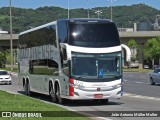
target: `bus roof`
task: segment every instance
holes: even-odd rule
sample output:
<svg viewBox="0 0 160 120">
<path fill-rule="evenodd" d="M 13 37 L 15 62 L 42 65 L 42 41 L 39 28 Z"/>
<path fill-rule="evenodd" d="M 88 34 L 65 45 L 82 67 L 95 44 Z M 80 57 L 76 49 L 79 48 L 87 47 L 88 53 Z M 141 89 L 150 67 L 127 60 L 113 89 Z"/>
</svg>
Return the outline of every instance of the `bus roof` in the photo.
<svg viewBox="0 0 160 120">
<path fill-rule="evenodd" d="M 33 28 L 22 32 L 18 35 L 20 35 L 25 34 L 39 29 L 46 27 L 50 25 L 56 24 L 56 21 L 54 21 L 49 23 Z"/>
<path fill-rule="evenodd" d="M 19 35 L 21 35 L 34 31 L 48 26 L 58 24 L 56 23 L 62 21 L 77 22 L 98 22 L 102 23 L 107 22 L 113 22 L 111 20 L 107 19 L 93 18 L 72 18 L 68 19 L 62 19 L 48 23 L 34 28 L 21 32 Z"/>
<path fill-rule="evenodd" d="M 72 18 L 68 19 L 62 19 L 57 21 L 63 21 L 76 22 L 113 22 L 111 20 L 107 19 L 93 18 Z"/>
</svg>

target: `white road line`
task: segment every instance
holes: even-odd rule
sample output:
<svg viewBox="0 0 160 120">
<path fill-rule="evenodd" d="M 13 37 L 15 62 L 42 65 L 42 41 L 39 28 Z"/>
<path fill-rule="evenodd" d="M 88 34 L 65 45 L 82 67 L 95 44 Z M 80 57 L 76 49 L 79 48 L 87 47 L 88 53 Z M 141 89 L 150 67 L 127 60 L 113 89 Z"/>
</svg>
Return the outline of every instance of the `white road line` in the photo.
<svg viewBox="0 0 160 120">
<path fill-rule="evenodd" d="M 131 97 L 139 98 L 142 99 L 155 100 L 160 101 L 160 98 L 158 97 L 152 97 L 139 95 L 127 93 L 124 93 L 124 96 Z"/>
<path fill-rule="evenodd" d="M 127 82 L 125 81 L 130 82 L 139 84 L 143 84 L 148 85 L 148 83 L 141 82 L 137 81 L 135 81 L 123 80 L 123 81 Z"/>
<path fill-rule="evenodd" d="M 124 79 L 123 79 L 123 81 L 129 81 Z"/>
<path fill-rule="evenodd" d="M 141 82 L 135 81 L 137 82 L 134 83 L 143 83 Z"/>
</svg>

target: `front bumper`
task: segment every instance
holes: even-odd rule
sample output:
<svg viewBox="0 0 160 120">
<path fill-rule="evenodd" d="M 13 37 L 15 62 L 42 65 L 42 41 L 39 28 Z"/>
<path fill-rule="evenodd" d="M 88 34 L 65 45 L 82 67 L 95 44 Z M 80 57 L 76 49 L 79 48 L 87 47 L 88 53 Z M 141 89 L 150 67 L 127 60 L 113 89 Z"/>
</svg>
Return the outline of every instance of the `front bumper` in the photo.
<svg viewBox="0 0 160 120">
<path fill-rule="evenodd" d="M 109 91 L 102 91 L 92 92 L 88 92 L 77 89 L 75 89 L 74 94 L 74 96 L 62 96 L 60 97 L 65 98 L 73 100 L 87 100 L 100 99 L 104 99 L 115 98 L 120 99 L 122 96 L 122 90 L 120 86 L 119 88 Z M 103 97 L 97 98 L 95 98 L 95 95 L 103 95 Z"/>
<path fill-rule="evenodd" d="M 10 80 L 0 80 L 0 84 L 11 84 L 13 82 Z"/>
</svg>

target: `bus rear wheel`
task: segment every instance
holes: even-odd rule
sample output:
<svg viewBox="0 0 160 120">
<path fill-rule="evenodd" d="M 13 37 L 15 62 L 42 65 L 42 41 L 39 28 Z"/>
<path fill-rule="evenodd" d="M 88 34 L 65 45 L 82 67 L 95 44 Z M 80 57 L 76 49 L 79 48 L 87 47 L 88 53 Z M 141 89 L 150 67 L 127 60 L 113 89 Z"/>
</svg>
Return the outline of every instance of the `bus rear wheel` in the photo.
<svg viewBox="0 0 160 120">
<path fill-rule="evenodd" d="M 31 95 L 30 89 L 30 85 L 28 81 L 26 83 L 25 81 L 24 88 L 25 94 L 29 96 Z"/>
<path fill-rule="evenodd" d="M 54 88 L 53 90 L 53 85 L 51 83 L 49 87 L 50 87 L 50 92 L 49 93 L 51 97 L 53 103 L 54 101 L 54 103 L 57 102 L 57 98 L 55 92 Z"/>
</svg>

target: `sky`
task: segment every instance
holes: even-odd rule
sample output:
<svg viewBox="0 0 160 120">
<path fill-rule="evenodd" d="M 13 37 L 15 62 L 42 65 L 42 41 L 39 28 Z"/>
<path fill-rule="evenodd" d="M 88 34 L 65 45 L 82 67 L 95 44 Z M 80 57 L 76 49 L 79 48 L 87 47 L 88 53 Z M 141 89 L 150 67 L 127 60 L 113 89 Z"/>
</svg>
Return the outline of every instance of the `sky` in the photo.
<svg viewBox="0 0 160 120">
<path fill-rule="evenodd" d="M 86 8 L 103 7 L 109 7 L 111 4 L 111 2 L 109 1 L 113 1 L 112 4 L 112 6 L 117 6 L 130 5 L 134 4 L 145 3 L 145 4 L 153 7 L 159 10 L 160 10 L 160 0 L 17 0 L 12 0 L 12 6 L 16 7 L 25 8 L 32 8 L 34 9 L 45 6 L 55 6 L 63 8 L 68 8 L 68 1 L 69 1 L 69 6 L 70 9 L 79 8 Z M 0 7 L 8 7 L 9 5 L 9 1 L 11 0 L 0 0 Z"/>
</svg>

